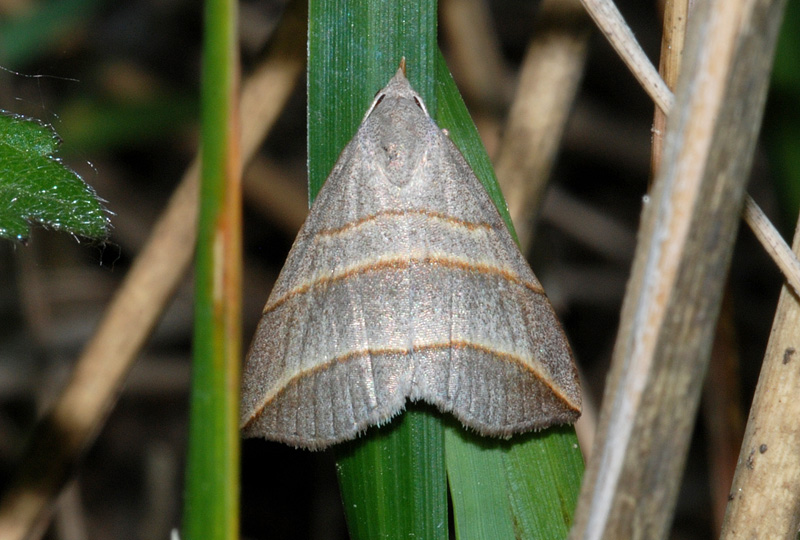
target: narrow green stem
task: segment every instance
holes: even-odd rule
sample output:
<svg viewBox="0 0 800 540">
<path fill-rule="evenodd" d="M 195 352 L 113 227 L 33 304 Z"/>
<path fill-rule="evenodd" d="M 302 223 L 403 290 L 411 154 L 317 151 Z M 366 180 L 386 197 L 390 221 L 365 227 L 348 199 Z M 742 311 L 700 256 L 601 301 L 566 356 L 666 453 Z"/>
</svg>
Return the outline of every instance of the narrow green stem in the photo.
<svg viewBox="0 0 800 540">
<path fill-rule="evenodd" d="M 183 537 L 190 540 L 230 540 L 238 537 L 239 496 L 239 453 L 238 406 L 239 396 L 241 273 L 240 174 L 237 101 L 238 71 L 236 30 L 237 6 L 235 0 L 206 0 L 202 90 L 202 161 L 195 297 L 194 360 L 192 378 L 189 445 Z"/>
</svg>

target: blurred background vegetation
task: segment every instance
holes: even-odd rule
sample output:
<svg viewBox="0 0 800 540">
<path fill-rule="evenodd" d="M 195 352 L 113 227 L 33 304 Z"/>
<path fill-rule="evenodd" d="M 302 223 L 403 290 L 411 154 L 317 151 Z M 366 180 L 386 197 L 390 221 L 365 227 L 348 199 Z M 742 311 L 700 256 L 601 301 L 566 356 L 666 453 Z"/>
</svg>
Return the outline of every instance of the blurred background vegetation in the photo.
<svg viewBox="0 0 800 540">
<path fill-rule="evenodd" d="M 185 0 L 102 1 L 98 0 L 0 0 L 0 108 L 51 124 L 63 140 L 59 156 L 91 185 L 113 213 L 111 237 L 105 242 L 77 242 L 70 235 L 34 229 L 28 247 L 0 242 L 0 425 L 0 491 L 4 486 L 39 414 L 48 407 L 197 149 L 202 3 Z M 555 306 L 587 376 L 587 393 L 599 401 L 635 243 L 641 199 L 648 187 L 652 104 L 602 37 L 595 32 L 582 85 L 567 126 L 553 177 L 559 195 L 546 197 L 531 262 Z M 171 528 L 179 526 L 186 439 L 192 313 L 191 280 L 187 279 L 140 357 L 107 424 L 63 497 L 47 537 L 58 539 L 166 538 Z M 263 148 L 246 170 L 245 183 L 269 182 L 264 190 L 245 190 L 244 213 L 245 240 L 244 343 L 249 344 L 259 313 L 306 211 L 305 86 L 301 81 Z M 243 538 L 346 538 L 331 456 L 259 441 L 243 443 Z M 778 49 L 772 87 L 749 191 L 789 239 L 800 202 L 800 3 L 790 0 Z M 501 99 L 489 99 L 466 71 L 451 17 L 440 17 L 440 44 L 491 156 L 495 155 L 521 61 L 537 17 L 538 2 L 485 0 L 486 25 L 502 60 L 502 80 L 483 80 Z M 714 391 L 741 392 L 741 408 L 730 412 L 743 422 L 758 372 L 781 283 L 780 275 L 746 228 L 741 229 L 728 286 L 738 357 L 734 387 Z M 710 470 L 719 454 L 707 444 L 715 420 L 708 414 L 698 422 L 673 529 L 673 539 L 715 538 Z M 241 51 L 244 76 L 256 65 L 280 21 L 287 1 L 249 0 L 241 3 Z M 618 0 L 618 5 L 651 58 L 657 61 L 660 35 L 659 1 Z M 601 252 L 582 236 L 580 226 L 587 210 L 598 212 L 617 242 Z M 441 0 L 441 10 L 453 9 L 458 0 Z"/>
</svg>

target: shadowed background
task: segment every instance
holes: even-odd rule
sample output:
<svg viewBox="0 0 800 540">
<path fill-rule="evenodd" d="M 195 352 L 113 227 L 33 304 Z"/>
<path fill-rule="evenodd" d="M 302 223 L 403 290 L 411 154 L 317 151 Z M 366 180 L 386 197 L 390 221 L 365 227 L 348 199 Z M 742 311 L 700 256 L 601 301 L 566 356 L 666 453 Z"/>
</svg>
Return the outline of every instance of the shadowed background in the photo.
<svg viewBox="0 0 800 540">
<path fill-rule="evenodd" d="M 114 228 L 107 243 L 77 242 L 66 234 L 34 230 L 28 247 L 0 243 L 0 339 L 0 490 L 4 487 L 38 414 L 49 406 L 197 148 L 201 5 L 183 0 L 113 3 L 90 0 L 40 1 L 0 1 L 0 65 L 13 72 L 0 72 L 0 108 L 51 123 L 64 141 L 59 155 L 107 200 Z M 561 318 L 586 377 L 586 393 L 596 402 L 600 398 L 634 246 L 642 197 L 648 185 L 653 105 L 602 37 L 595 31 L 588 39 L 588 58 L 579 91 L 563 130 L 563 138 L 530 251 L 530 261 Z M 191 280 L 187 277 L 134 368 L 117 405 L 62 500 L 47 538 L 164 538 L 179 522 L 186 436 L 191 328 Z M 747 229 L 742 228 L 734 257 L 727 305 L 730 353 L 706 394 L 732 396 L 739 409 L 721 409 L 706 399 L 691 450 L 673 529 L 673 538 L 715 537 L 715 471 L 731 469 L 725 444 L 737 456 L 739 444 L 723 427 L 744 418 L 760 364 L 782 279 Z M 498 156 L 523 57 L 533 37 L 560 24 L 543 22 L 537 2 L 461 2 L 441 1 L 440 44 L 491 156 Z M 301 79 L 259 154 L 245 170 L 245 245 L 244 344 L 248 344 L 262 307 L 307 209 L 305 161 L 305 85 Z M 243 447 L 243 538 L 346 538 L 331 456 L 259 441 L 247 441 Z M 784 32 L 777 54 L 773 87 L 749 191 L 788 238 L 800 199 L 791 180 L 800 166 L 800 123 L 791 102 L 800 90 L 799 38 Z M 240 5 L 243 75 L 255 69 L 274 38 L 286 3 L 251 0 Z M 658 2 L 619 1 L 619 7 L 650 57 L 657 60 L 661 25 Z M 797 2 L 789 4 L 784 28 L 798 28 Z"/>
</svg>

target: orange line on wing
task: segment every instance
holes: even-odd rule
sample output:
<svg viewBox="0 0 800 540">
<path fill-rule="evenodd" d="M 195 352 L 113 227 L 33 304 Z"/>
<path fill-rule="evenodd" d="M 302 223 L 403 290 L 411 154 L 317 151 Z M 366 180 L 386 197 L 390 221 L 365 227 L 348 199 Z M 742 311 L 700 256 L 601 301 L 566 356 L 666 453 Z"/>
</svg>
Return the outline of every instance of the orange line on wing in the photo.
<svg viewBox="0 0 800 540">
<path fill-rule="evenodd" d="M 336 364 L 342 364 L 360 357 L 390 355 L 398 355 L 407 356 L 411 353 L 412 349 L 403 349 L 399 348 L 391 349 L 368 349 L 349 352 L 297 373 L 287 381 L 271 396 L 266 399 L 252 414 L 242 428 L 243 429 L 258 419 L 269 405 L 278 398 L 278 396 L 303 378 L 311 376 L 318 372 L 326 370 Z M 530 372 L 534 377 L 545 385 L 571 409 L 580 412 L 579 408 L 573 405 L 560 389 L 547 378 L 523 361 L 521 357 L 508 353 L 499 352 L 485 346 L 463 341 L 454 341 L 449 343 L 439 343 L 415 347 L 413 350 L 422 352 L 432 350 L 459 349 L 470 349 L 487 353 L 495 357 L 499 360 L 517 365 Z"/>
<path fill-rule="evenodd" d="M 426 217 L 470 230 L 477 230 L 479 229 L 492 230 L 492 226 L 488 223 L 482 222 L 469 222 L 438 212 L 420 209 L 411 209 L 407 210 L 384 210 L 348 223 L 340 227 L 327 229 L 321 229 L 315 234 L 323 236 L 333 236 L 341 234 L 360 227 L 370 222 L 375 221 L 382 217 L 399 217 L 411 215 L 417 215 Z"/>
<path fill-rule="evenodd" d="M 289 291 L 271 303 L 265 306 L 263 313 L 265 314 L 275 309 L 292 298 L 306 293 L 315 287 L 348 279 L 355 276 L 372 272 L 378 272 L 386 270 L 393 270 L 397 271 L 406 270 L 416 265 L 430 265 L 494 276 L 498 276 L 510 282 L 527 288 L 536 294 L 544 294 L 543 288 L 522 280 L 514 274 L 501 268 L 480 263 L 472 263 L 459 259 L 451 259 L 434 256 L 404 259 L 399 258 L 383 260 L 356 266 L 336 275 L 320 277 L 311 282 L 300 285 Z"/>
</svg>

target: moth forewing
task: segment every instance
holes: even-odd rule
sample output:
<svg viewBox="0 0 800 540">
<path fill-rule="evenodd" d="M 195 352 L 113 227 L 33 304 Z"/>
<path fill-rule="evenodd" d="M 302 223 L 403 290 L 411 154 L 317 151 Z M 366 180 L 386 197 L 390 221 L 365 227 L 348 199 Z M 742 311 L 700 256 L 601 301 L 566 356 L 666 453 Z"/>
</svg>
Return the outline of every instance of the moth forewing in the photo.
<svg viewBox="0 0 800 540">
<path fill-rule="evenodd" d="M 355 437 L 370 426 L 384 423 L 403 409 L 408 399 L 430 402 L 481 434 L 502 437 L 555 424 L 574 422 L 580 414 L 581 400 L 578 378 L 570 348 L 543 289 L 512 239 L 492 201 L 456 147 L 429 116 L 422 100 L 412 89 L 401 69 L 377 95 L 352 141 L 346 146 L 317 198 L 267 302 L 244 367 L 241 415 L 243 433 L 316 450 Z"/>
</svg>

